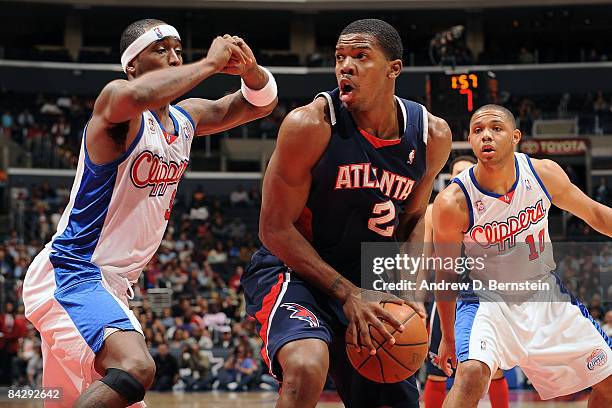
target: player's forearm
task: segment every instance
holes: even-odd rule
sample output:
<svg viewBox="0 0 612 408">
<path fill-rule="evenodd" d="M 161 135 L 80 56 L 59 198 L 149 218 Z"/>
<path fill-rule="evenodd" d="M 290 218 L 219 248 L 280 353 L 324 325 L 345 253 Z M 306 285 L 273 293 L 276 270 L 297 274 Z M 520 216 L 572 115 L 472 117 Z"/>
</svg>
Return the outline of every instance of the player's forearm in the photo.
<svg viewBox="0 0 612 408">
<path fill-rule="evenodd" d="M 594 229 L 600 233 L 609 237 L 612 237 L 612 208 L 606 206 L 599 203 L 596 203 L 593 209 L 592 214 L 592 218 L 587 223 Z"/>
<path fill-rule="evenodd" d="M 202 81 L 207 78 L 218 72 L 218 68 L 211 62 L 206 59 L 197 62 L 176 67 L 157 70 L 147 73 L 129 82 L 124 94 L 125 102 L 132 104 L 142 111 L 152 109 L 157 109 L 168 104 L 192 89 Z"/>
<path fill-rule="evenodd" d="M 260 238 L 265 246 L 303 279 L 316 286 L 331 296 L 344 303 L 349 295 L 359 291 L 358 287 L 345 278 L 321 258 L 312 246 L 294 226 L 291 225 L 283 228 L 260 227 Z"/>
</svg>

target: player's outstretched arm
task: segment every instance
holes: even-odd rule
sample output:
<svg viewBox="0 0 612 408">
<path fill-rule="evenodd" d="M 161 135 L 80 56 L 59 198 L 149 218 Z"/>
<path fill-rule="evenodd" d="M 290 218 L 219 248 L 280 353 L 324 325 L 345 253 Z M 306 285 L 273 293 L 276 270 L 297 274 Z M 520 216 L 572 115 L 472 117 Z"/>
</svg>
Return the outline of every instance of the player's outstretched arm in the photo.
<svg viewBox="0 0 612 408">
<path fill-rule="evenodd" d="M 218 37 L 213 41 L 206 57 L 199 61 L 189 64 L 152 71 L 129 81 L 125 80 L 119 80 L 113 81 L 106 85 L 97 99 L 94 108 L 94 117 L 99 118 L 110 124 L 122 123 L 140 115 L 143 111 L 151 109 L 158 109 L 168 104 L 193 88 L 202 81 L 212 75 L 222 71 L 232 57 L 246 61 L 246 56 L 233 40 Z"/>
<path fill-rule="evenodd" d="M 552 199 L 552 203 L 556 206 L 571 213 L 576 216 L 582 219 L 595 230 L 612 238 L 612 209 L 604 205 L 597 202 L 589 197 L 576 186 L 572 184 L 569 178 L 562 168 L 556 162 L 547 159 L 541 160 L 531 159 L 535 169 L 544 184 Z"/>
<path fill-rule="evenodd" d="M 190 90 L 203 80 L 212 75 L 223 70 L 231 58 L 246 62 L 246 57 L 233 40 L 217 37 L 213 42 L 206 57 L 195 63 L 148 72 L 132 80 L 115 80 L 106 85 L 96 100 L 92 117 L 87 127 L 86 147 L 92 161 L 97 164 L 109 163 L 121 156 L 135 138 L 141 125 L 141 113 L 146 110 L 161 108 Z"/>
<path fill-rule="evenodd" d="M 413 235 L 414 228 L 425 213 L 431 194 L 435 179 L 446 163 L 450 153 L 452 142 L 452 134 L 450 128 L 445 120 L 428 113 L 428 136 L 426 154 L 426 169 L 425 173 L 420 181 L 411 192 L 410 197 L 405 206 L 405 211 L 403 217 L 400 221 L 400 241 L 423 242 L 423 229 L 417 237 Z"/>
<path fill-rule="evenodd" d="M 228 74 L 240 76 L 248 94 L 252 90 L 256 91 L 256 95 L 250 103 L 241 90 L 225 96 L 217 100 L 210 100 L 198 98 L 192 98 L 181 101 L 178 105 L 190 113 L 196 124 L 196 135 L 208 135 L 220 132 L 268 115 L 272 112 L 278 101 L 277 97 L 276 83 L 271 73 L 258 65 L 252 51 L 243 39 L 239 37 L 226 35 L 224 38 L 232 39 L 246 57 L 245 62 L 234 59 L 230 60 L 221 72 Z"/>
<path fill-rule="evenodd" d="M 349 323 L 349 331 L 353 336 L 353 344 L 359 344 L 375 352 L 375 348 L 370 338 L 368 325 L 372 325 L 389 340 L 393 342 L 393 337 L 385 328 L 378 316 L 388 322 L 396 329 L 402 329 L 400 322 L 380 306 L 379 302 L 365 302 L 362 297 L 362 290 L 345 278 L 321 258 L 309 242 L 298 230 L 295 225 L 306 205 L 312 181 L 311 171 L 322 155 L 328 144 L 331 134 L 331 127 L 326 116 L 326 101 L 322 98 L 318 98 L 310 104 L 290 112 L 284 120 L 280 128 L 277 143 L 264 177 L 262 200 L 259 229 L 259 237 L 265 246 L 303 279 L 314 285 L 342 303 Z M 401 300 L 385 294 L 389 300 L 401 303 Z"/>
<path fill-rule="evenodd" d="M 442 259 L 458 259 L 461 255 L 461 249 L 464 232 L 469 226 L 467 205 L 464 194 L 456 184 L 451 184 L 437 196 L 434 202 L 432 214 L 433 228 L 433 239 L 436 256 Z M 456 367 L 455 338 L 454 329 L 456 300 L 457 290 L 436 290 L 436 304 L 439 315 L 442 334 L 442 340 L 439 348 L 440 364 L 443 370 L 449 377 L 452 373 L 451 367 Z M 458 276 L 454 270 L 443 268 L 451 263 L 442 262 L 442 269 L 436 270 L 436 284 L 458 282 Z"/>
</svg>

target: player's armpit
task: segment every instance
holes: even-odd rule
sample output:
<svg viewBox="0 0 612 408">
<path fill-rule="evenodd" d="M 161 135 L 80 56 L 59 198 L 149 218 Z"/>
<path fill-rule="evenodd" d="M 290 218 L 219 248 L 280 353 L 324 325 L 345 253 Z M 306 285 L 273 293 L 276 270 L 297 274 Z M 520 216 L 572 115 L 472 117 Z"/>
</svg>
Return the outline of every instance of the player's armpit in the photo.
<svg viewBox="0 0 612 408">
<path fill-rule="evenodd" d="M 266 116 L 270 114 L 276 106 L 278 98 L 268 105 L 260 107 L 255 106 L 247 102 L 240 91 L 236 91 L 217 100 L 210 100 L 199 98 L 189 98 L 178 103 L 179 106 L 187 111 L 193 119 L 196 125 L 196 136 L 215 134 Z"/>
<path fill-rule="evenodd" d="M 564 170 L 555 162 L 547 159 L 541 160 L 531 159 L 534 168 L 552 199 L 552 203 L 556 206 L 571 213 L 576 216 L 582 219 L 593 228 L 599 232 L 608 236 L 612 236 L 612 209 L 604 205 L 597 202 L 588 196 L 571 182 Z"/>
<path fill-rule="evenodd" d="M 411 236 L 412 231 L 420 219 L 425 213 L 433 187 L 433 184 L 437 175 L 441 171 L 448 159 L 450 153 L 452 142 L 452 133 L 446 121 L 433 115 L 428 112 L 428 121 L 426 159 L 427 167 L 422 178 L 412 191 L 409 199 L 405 204 L 403 217 L 400 221 L 399 238 L 402 242 L 409 239 L 413 242 L 422 242 L 423 238 L 422 234 L 418 236 Z"/>
</svg>

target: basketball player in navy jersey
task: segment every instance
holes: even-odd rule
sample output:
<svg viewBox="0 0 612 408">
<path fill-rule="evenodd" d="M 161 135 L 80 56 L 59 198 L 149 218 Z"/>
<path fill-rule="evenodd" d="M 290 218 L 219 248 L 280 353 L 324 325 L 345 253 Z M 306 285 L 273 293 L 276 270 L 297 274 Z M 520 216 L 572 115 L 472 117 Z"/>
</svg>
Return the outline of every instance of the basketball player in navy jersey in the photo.
<svg viewBox="0 0 612 408">
<path fill-rule="evenodd" d="M 465 290 L 456 303 L 456 292 L 439 290 L 436 294 L 442 332 L 439 351 L 441 367 L 448 376 L 459 361 L 454 384 L 444 402 L 444 407 L 476 407 L 492 376 L 498 368 L 508 369 L 519 365 L 544 400 L 592 388 L 588 404 L 590 408 L 612 407 L 612 342 L 590 316 L 586 308 L 568 292 L 554 271 L 555 265 L 548 230 L 548 212 L 553 204 L 581 218 L 595 230 L 612 238 L 612 209 L 594 201 L 573 184 L 560 166 L 551 160 L 535 160 L 513 151 L 521 137 L 512 113 L 499 105 L 485 105 L 477 110 L 471 117 L 469 139 L 478 161 L 477 165 L 459 174 L 450 186 L 437 196 L 433 208 L 434 241 L 437 257 L 460 257 L 462 244 L 466 256 L 484 258 L 484 268 L 471 268 L 470 280 L 484 282 L 488 290 Z M 437 274 L 437 281 L 457 281 L 454 270 L 443 267 Z M 490 286 L 493 280 L 510 284 L 527 283 L 522 289 L 499 289 Z"/>
<path fill-rule="evenodd" d="M 424 393 L 424 398 L 425 408 L 441 408 L 446 395 L 447 376 L 442 370 L 439 363 L 439 359 L 438 350 L 441 338 L 440 320 L 436 310 L 435 302 L 433 302 L 428 318 L 429 320 L 429 348 L 426 366 L 427 379 L 425 384 Z M 492 379 L 489 389 L 489 396 L 492 408 L 508 408 L 509 404 L 509 398 L 508 385 L 502 370 L 498 369 Z M 425 226 L 425 232 L 424 236 L 425 248 L 424 253 L 425 257 L 433 257 L 433 233 L 432 214 L 433 204 L 430 203 L 424 216 Z M 454 158 L 450 164 L 451 179 L 475 164 L 477 160 L 472 156 L 465 155 Z"/>
<path fill-rule="evenodd" d="M 276 86 L 272 75 L 257 64 L 251 50 L 241 38 L 227 35 L 213 40 L 205 59 L 183 66 L 181 39 L 176 29 L 159 20 L 146 19 L 132 23 L 123 33 L 121 39 L 121 63 L 129 80 L 116 80 L 106 85 L 96 100 L 92 116 L 84 130 L 78 168 L 69 204 L 59 223 L 57 232 L 29 268 L 24 283 L 23 296 L 27 317 L 41 333 L 43 358 L 43 386 L 62 389 L 61 400 L 47 400 L 47 406 L 108 407 L 144 406 L 143 397 L 154 379 L 155 365 L 150 355 L 139 323 L 128 307 L 132 283 L 137 282 L 143 268 L 158 248 L 166 228 L 178 184 L 189 163 L 189 154 L 194 136 L 216 133 L 269 114 L 276 103 Z M 190 98 L 173 105 L 169 104 L 215 73 L 240 75 L 242 82 L 241 90 L 217 100 Z"/>
<path fill-rule="evenodd" d="M 277 145 L 265 174 L 260 222 L 260 237 L 264 245 L 254 256 L 242 280 L 249 314 L 257 319 L 263 344 L 262 355 L 272 375 L 282 382 L 277 407 L 315 407 L 329 372 L 346 407 L 418 407 L 418 393 L 414 377 L 396 384 L 379 384 L 367 380 L 350 367 L 345 350 L 345 333 L 347 329 L 353 345 L 361 345 L 364 353 L 376 354 L 376 350 L 369 334 L 372 325 L 392 341 L 392 337 L 382 324 L 383 319 L 400 331 L 402 325 L 377 302 L 381 299 L 402 303 L 400 299 L 391 295 L 361 289 L 360 262 L 361 242 L 405 242 L 425 211 L 435 177 L 446 162 L 451 147 L 451 132 L 445 121 L 430 114 L 421 105 L 395 96 L 395 82 L 402 69 L 402 44 L 397 30 L 381 20 L 368 19 L 352 22 L 341 32 L 337 43 L 335 72 L 339 88 L 317 95 L 314 101 L 289 113 L 280 127 Z M 422 233 L 414 241 L 422 243 Z"/>
</svg>

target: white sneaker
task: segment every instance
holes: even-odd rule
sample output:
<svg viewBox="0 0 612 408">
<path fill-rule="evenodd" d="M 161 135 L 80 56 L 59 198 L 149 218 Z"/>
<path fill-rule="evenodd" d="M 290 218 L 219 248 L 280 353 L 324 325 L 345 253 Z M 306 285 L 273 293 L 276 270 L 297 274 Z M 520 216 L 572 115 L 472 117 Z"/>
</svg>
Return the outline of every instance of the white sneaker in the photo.
<svg viewBox="0 0 612 408">
<path fill-rule="evenodd" d="M 230 382 L 227 386 L 228 390 L 233 391 L 237 389 L 238 385 L 238 383 L 236 382 Z"/>
</svg>

